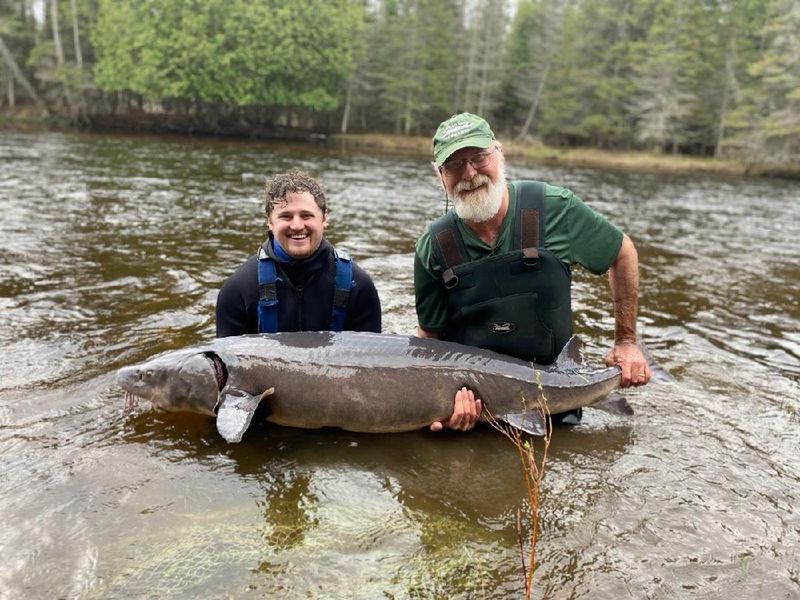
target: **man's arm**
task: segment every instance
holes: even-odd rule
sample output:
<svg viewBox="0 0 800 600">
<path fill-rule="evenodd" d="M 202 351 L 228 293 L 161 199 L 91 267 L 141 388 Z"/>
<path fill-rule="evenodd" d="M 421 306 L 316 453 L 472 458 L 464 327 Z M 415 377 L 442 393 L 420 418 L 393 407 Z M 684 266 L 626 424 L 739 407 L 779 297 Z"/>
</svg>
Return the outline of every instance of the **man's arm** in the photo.
<svg viewBox="0 0 800 600">
<path fill-rule="evenodd" d="M 353 264 L 353 277 L 356 284 L 351 291 L 351 297 L 345 327 L 347 330 L 381 333 L 381 306 L 379 296 L 373 282 L 367 273 L 356 264 Z"/>
<path fill-rule="evenodd" d="M 234 336 L 253 332 L 247 331 L 247 320 L 246 311 L 241 296 L 234 287 L 226 283 L 218 294 L 216 309 L 216 337 L 223 337 Z"/>
<path fill-rule="evenodd" d="M 238 267 L 224 283 L 218 294 L 216 305 L 216 337 L 227 337 L 257 332 L 257 315 L 248 313 L 248 302 L 254 306 L 258 303 L 257 263 L 255 257 L 250 257 L 243 264 Z"/>
<path fill-rule="evenodd" d="M 638 306 L 638 255 L 633 243 L 627 235 L 623 235 L 622 243 L 617 257 L 609 270 L 609 281 L 614 304 L 615 336 L 614 346 L 606 356 L 606 364 L 611 365 L 616 364 L 621 367 L 621 387 L 646 385 L 650 378 L 650 371 L 645 358 L 637 344 L 636 321 Z"/>
</svg>

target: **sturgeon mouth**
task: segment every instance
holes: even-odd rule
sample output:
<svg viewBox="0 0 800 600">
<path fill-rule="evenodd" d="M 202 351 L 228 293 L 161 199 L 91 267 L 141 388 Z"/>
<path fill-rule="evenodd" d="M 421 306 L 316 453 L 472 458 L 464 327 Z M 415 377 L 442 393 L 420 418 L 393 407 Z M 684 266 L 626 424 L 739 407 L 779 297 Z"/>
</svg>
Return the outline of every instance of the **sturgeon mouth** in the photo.
<svg viewBox="0 0 800 600">
<path fill-rule="evenodd" d="M 130 411 L 134 409 L 138 404 L 139 397 L 129 391 L 125 391 L 125 402 L 124 407 L 126 411 Z"/>
</svg>

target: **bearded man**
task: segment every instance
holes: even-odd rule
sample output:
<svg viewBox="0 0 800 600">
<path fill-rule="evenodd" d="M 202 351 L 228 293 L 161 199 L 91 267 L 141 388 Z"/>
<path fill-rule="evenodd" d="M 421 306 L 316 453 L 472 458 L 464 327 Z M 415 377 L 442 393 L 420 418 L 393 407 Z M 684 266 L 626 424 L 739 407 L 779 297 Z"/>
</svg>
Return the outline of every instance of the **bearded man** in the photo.
<svg viewBox="0 0 800 600">
<path fill-rule="evenodd" d="M 636 315 L 638 307 L 638 255 L 630 238 L 567 189 L 533 181 L 506 181 L 504 152 L 487 122 L 474 114 L 460 113 L 439 124 L 433 139 L 433 162 L 440 184 L 455 208 L 432 223 L 416 244 L 414 274 L 419 336 L 443 339 L 489 349 L 544 365 L 553 362 L 572 334 L 571 291 L 571 267 L 577 263 L 597 275 L 608 272 L 614 304 L 615 331 L 614 344 L 605 362 L 621 366 L 621 387 L 645 385 L 650 379 L 649 367 L 636 341 Z M 483 407 L 472 391 L 463 387 L 455 396 L 455 411 L 448 420 L 430 425 L 434 432 L 445 427 L 465 431 L 473 427 Z M 569 415 L 554 415 L 554 421 L 578 422 L 581 410 Z"/>
</svg>

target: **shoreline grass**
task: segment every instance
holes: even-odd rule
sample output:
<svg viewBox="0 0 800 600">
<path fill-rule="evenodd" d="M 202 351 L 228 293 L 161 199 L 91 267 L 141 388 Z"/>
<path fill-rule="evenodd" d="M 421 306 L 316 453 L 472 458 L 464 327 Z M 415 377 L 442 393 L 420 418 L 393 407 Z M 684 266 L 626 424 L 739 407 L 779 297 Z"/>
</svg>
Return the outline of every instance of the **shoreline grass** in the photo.
<svg viewBox="0 0 800 600">
<path fill-rule="evenodd" d="M 514 141 L 504 141 L 503 146 L 507 157 L 511 160 L 533 165 L 597 168 L 668 174 L 689 174 L 693 173 L 763 177 L 777 177 L 800 180 L 800 164 L 777 166 L 752 164 L 742 161 L 636 151 L 616 151 L 585 147 L 571 148 L 550 147 L 539 144 L 524 144 Z M 422 136 L 410 136 L 376 133 L 329 134 L 324 142 L 326 146 L 349 151 L 363 151 L 420 157 L 429 160 L 431 155 L 430 138 Z M 62 119 L 38 117 L 29 110 L 19 110 L 14 114 L 0 114 L 0 130 L 14 130 L 32 132 L 83 130 L 87 129 L 72 125 Z M 209 133 L 209 137 L 242 137 L 222 133 L 215 135 Z M 181 133 L 178 131 L 162 131 L 152 130 L 151 133 Z M 146 128 L 130 133 L 142 133 Z M 299 131 L 297 141 L 303 139 Z M 125 128 L 114 131 L 123 132 Z"/>
<path fill-rule="evenodd" d="M 527 145 L 512 141 L 503 143 L 506 156 L 510 159 L 526 163 L 553 166 L 604 168 L 644 172 L 684 174 L 695 173 L 709 174 L 800 178 L 800 168 L 774 168 L 767 166 L 752 165 L 739 161 L 635 151 L 615 151 L 590 148 L 556 148 L 539 145 Z M 414 137 L 386 134 L 368 133 L 364 134 L 335 134 L 328 137 L 329 143 L 350 150 L 367 150 L 390 154 L 399 154 L 430 157 L 430 139 L 423 137 Z"/>
</svg>

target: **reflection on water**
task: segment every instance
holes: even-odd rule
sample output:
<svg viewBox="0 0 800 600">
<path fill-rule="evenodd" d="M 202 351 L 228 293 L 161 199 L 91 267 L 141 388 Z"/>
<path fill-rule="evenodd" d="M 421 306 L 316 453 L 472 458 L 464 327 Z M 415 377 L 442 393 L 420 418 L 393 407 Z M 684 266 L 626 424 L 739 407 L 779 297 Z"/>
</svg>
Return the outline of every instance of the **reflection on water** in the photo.
<svg viewBox="0 0 800 600">
<path fill-rule="evenodd" d="M 0 598 L 45 597 L 104 598 L 134 597 L 505 598 L 522 594 L 515 513 L 526 510 L 526 496 L 514 447 L 488 427 L 466 435 L 426 433 L 362 435 L 336 431 L 297 431 L 259 422 L 240 445 L 224 444 L 210 420 L 194 415 L 164 415 L 142 404 L 127 414 L 112 375 L 117 366 L 212 337 L 215 294 L 227 274 L 258 246 L 264 225 L 258 193 L 264 177 L 295 166 L 325 181 L 332 209 L 329 235 L 373 275 L 384 307 L 384 331 L 406 334 L 414 332 L 412 257 L 414 239 L 443 206 L 425 159 L 347 155 L 323 148 L 195 138 L 4 133 L 0 139 L 0 342 L 5 356 L 0 385 L 0 509 L 2 514 Z M 654 356 L 678 379 L 672 386 L 650 386 L 626 394 L 637 413 L 626 419 L 589 409 L 580 427 L 556 430 L 543 486 L 536 598 L 796 597 L 800 592 L 799 430 L 800 328 L 800 208 L 797 183 L 735 178 L 685 177 L 511 166 L 510 174 L 568 185 L 632 235 L 641 253 L 641 331 Z M 599 361 L 609 342 L 612 321 L 606 281 L 579 271 L 575 274 L 576 329 L 587 342 L 589 358 Z"/>
</svg>

